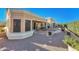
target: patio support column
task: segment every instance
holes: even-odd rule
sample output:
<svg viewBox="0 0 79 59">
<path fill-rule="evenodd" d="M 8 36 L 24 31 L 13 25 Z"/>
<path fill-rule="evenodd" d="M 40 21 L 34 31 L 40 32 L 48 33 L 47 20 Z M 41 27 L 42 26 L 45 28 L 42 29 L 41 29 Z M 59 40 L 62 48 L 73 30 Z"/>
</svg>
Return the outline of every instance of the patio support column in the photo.
<svg viewBox="0 0 79 59">
<path fill-rule="evenodd" d="M 42 26 L 44 27 L 44 23 L 42 23 L 43 25 Z"/>
<path fill-rule="evenodd" d="M 48 23 L 46 21 L 46 29 L 48 29 Z"/>
<path fill-rule="evenodd" d="M 23 18 L 21 21 L 21 32 L 25 32 L 25 20 Z"/>
<path fill-rule="evenodd" d="M 33 29 L 33 24 L 32 23 L 33 23 L 31 19 L 31 24 L 30 23 L 31 30 L 30 28 L 31 32 L 33 30 L 32 27 Z"/>
</svg>

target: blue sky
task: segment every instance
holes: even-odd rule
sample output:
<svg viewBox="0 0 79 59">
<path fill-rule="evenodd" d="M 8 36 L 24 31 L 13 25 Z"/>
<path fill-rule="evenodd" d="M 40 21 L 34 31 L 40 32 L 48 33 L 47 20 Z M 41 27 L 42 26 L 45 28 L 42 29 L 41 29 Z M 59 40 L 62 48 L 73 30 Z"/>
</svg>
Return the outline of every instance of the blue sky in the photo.
<svg viewBox="0 0 79 59">
<path fill-rule="evenodd" d="M 0 8 L 0 21 L 5 21 L 6 17 L 6 9 L 4 8 Z"/>
<path fill-rule="evenodd" d="M 79 20 L 79 8 L 24 8 L 21 10 L 26 10 L 36 14 L 43 17 L 43 16 L 46 17 L 51 17 L 58 23 L 62 23 L 69 22 L 77 20 Z M 1 20 L 5 21 L 6 17 L 5 19 L 6 14 L 5 16 L 6 12 L 6 9 L 2 8 L 0 8 L 0 20 Z"/>
</svg>

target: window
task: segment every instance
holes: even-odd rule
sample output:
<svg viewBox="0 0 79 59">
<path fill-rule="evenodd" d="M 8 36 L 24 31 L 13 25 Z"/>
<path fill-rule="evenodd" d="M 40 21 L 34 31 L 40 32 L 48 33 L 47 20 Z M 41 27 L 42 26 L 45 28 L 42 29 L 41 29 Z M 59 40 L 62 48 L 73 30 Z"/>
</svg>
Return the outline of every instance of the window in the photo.
<svg viewBox="0 0 79 59">
<path fill-rule="evenodd" d="M 21 20 L 19 19 L 13 19 L 13 32 L 21 32 Z"/>
<path fill-rule="evenodd" d="M 31 24 L 30 20 L 25 20 L 25 31 L 30 31 L 30 24 Z"/>
</svg>

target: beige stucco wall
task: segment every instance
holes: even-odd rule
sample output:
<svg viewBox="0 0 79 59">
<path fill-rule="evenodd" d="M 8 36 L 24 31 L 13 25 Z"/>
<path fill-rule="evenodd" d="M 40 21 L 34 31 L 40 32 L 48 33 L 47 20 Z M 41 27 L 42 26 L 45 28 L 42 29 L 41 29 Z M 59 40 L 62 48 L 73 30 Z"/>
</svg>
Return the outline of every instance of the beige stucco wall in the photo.
<svg viewBox="0 0 79 59">
<path fill-rule="evenodd" d="M 41 27 L 41 23 L 37 23 L 38 29 L 42 28 Z"/>
<path fill-rule="evenodd" d="M 23 20 L 25 19 L 21 20 L 21 32 L 25 32 L 25 20 Z"/>
<path fill-rule="evenodd" d="M 48 18 L 47 21 L 50 25 L 53 21 L 52 18 Z"/>
<path fill-rule="evenodd" d="M 11 18 L 7 20 L 7 24 L 8 23 L 7 25 L 8 29 L 9 32 L 13 32 L 13 20 Z"/>
</svg>

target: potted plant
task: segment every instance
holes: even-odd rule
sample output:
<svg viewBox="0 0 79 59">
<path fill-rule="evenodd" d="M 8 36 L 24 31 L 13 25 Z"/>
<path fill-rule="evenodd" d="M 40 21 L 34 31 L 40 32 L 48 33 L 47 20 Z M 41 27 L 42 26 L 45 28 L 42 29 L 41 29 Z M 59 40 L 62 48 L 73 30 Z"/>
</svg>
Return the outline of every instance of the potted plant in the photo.
<svg viewBox="0 0 79 59">
<path fill-rule="evenodd" d="M 65 36 L 64 42 L 68 47 L 68 51 L 79 51 L 79 41 L 71 37 L 67 36 Z"/>
<path fill-rule="evenodd" d="M 48 34 L 49 36 L 52 35 L 52 32 L 49 31 Z"/>
</svg>

